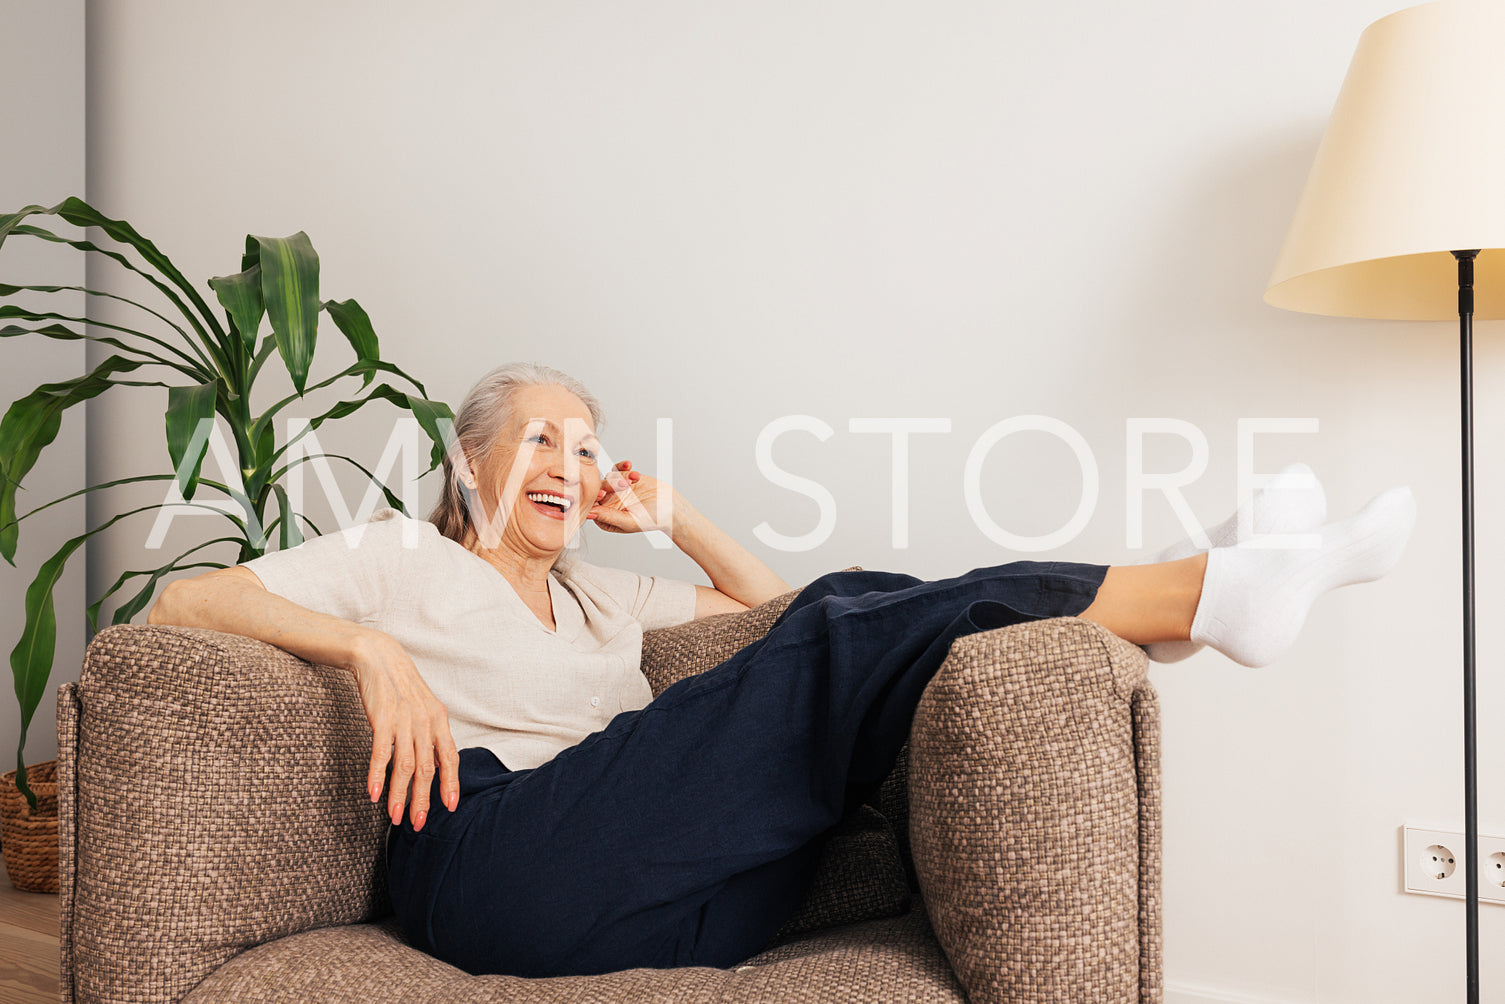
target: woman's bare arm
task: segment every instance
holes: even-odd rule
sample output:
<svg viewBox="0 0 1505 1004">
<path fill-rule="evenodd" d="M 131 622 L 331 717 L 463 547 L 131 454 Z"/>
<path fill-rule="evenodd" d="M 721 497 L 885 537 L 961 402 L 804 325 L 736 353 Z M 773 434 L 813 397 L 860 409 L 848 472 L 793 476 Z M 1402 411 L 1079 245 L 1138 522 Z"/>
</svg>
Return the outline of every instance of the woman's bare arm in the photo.
<svg viewBox="0 0 1505 1004">
<path fill-rule="evenodd" d="M 603 480 L 601 492 L 588 517 L 607 531 L 625 533 L 658 530 L 668 532 L 675 545 L 698 565 L 712 581 L 713 588 L 697 586 L 696 618 L 748 609 L 790 590 L 780 577 L 686 501 L 683 496 L 653 478 L 631 469 L 631 461 L 617 463 Z M 661 495 L 670 503 L 666 506 L 660 504 Z"/>
<path fill-rule="evenodd" d="M 395 826 L 399 822 L 411 785 L 410 814 L 415 830 L 422 828 L 429 805 L 429 793 L 437 757 L 442 802 L 453 811 L 459 801 L 458 753 L 448 725 L 447 712 L 425 684 L 409 656 L 390 634 L 308 609 L 267 591 L 251 570 L 238 566 L 169 583 L 149 612 L 148 623 L 204 628 L 254 638 L 274 645 L 311 662 L 345 669 L 354 675 L 374 735 L 368 778 L 368 795 L 374 803 L 380 798 L 387 765 L 391 762 L 392 774 L 388 792 L 388 814 Z"/>
<path fill-rule="evenodd" d="M 748 551 L 676 493 L 674 520 L 671 535 L 675 545 L 696 563 L 712 581 L 714 588 L 697 586 L 696 618 L 751 608 L 788 591 L 790 587 L 762 561 Z"/>
</svg>

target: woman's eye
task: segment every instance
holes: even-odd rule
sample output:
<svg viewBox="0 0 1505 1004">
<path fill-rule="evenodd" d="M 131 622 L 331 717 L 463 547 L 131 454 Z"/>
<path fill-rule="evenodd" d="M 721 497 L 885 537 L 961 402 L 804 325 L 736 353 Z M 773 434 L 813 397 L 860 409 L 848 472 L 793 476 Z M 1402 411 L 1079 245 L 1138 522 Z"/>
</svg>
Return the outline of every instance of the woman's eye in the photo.
<svg viewBox="0 0 1505 1004">
<path fill-rule="evenodd" d="M 537 442 L 546 445 L 549 443 L 546 435 L 542 433 L 539 433 L 529 437 L 529 441 Z"/>
<path fill-rule="evenodd" d="M 579 451 L 580 456 L 591 461 L 595 461 L 596 457 L 595 452 L 587 448 L 581 448 Z"/>
</svg>

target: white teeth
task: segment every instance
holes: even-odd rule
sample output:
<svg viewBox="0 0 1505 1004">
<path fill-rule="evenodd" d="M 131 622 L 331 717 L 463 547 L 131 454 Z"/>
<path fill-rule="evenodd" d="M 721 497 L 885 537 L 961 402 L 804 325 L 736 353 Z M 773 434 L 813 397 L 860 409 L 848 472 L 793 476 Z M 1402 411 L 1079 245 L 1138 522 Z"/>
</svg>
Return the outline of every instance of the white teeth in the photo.
<svg viewBox="0 0 1505 1004">
<path fill-rule="evenodd" d="M 572 505 L 571 500 L 565 497 L 548 493 L 527 493 L 526 497 L 532 501 L 547 504 L 552 504 L 558 506 L 563 512 L 568 512 Z"/>
</svg>

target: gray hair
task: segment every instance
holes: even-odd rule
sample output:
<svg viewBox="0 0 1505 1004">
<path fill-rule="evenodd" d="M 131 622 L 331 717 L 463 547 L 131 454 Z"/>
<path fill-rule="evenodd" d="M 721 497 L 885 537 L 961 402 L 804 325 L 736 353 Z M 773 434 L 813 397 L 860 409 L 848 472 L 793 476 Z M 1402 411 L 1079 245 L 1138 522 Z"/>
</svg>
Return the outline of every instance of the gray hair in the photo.
<svg viewBox="0 0 1505 1004">
<path fill-rule="evenodd" d="M 518 389 L 533 386 L 558 386 L 577 396 L 586 406 L 597 429 L 601 429 L 604 419 L 599 401 L 580 381 L 562 371 L 536 363 L 514 362 L 499 366 L 487 373 L 470 389 L 456 414 L 453 431 L 443 463 L 443 482 L 441 498 L 427 517 L 444 536 L 461 543 L 471 523 L 457 460 L 463 460 L 474 471 L 479 471 L 488 458 L 502 430 L 513 418 L 513 400 Z"/>
</svg>

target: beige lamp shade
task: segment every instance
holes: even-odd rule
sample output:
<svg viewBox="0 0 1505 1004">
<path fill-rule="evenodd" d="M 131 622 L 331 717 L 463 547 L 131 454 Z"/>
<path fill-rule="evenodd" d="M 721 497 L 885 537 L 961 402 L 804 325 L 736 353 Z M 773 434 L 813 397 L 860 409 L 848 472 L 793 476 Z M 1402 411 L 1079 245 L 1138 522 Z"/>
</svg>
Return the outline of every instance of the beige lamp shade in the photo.
<svg viewBox="0 0 1505 1004">
<path fill-rule="evenodd" d="M 1457 319 L 1457 266 L 1451 250 L 1481 249 L 1476 264 L 1476 318 L 1505 318 L 1505 0 L 1440 0 L 1393 14 L 1372 24 L 1362 35 L 1263 299 L 1275 307 L 1325 315 L 1416 320 Z"/>
</svg>

